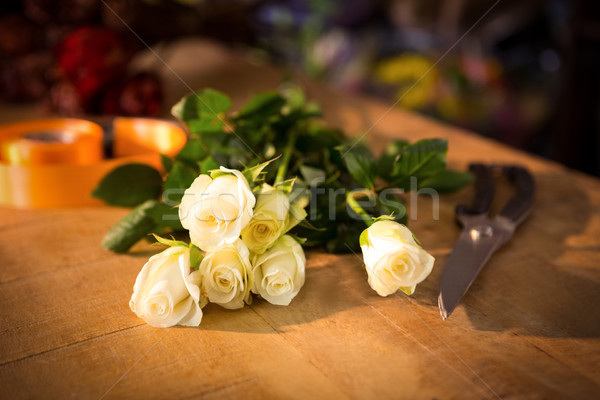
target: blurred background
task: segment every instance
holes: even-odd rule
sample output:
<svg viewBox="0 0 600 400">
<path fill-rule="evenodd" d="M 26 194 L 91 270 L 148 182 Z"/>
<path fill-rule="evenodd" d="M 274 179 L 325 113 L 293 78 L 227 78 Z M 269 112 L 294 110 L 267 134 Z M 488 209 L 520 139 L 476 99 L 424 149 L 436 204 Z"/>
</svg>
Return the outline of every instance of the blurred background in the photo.
<svg viewBox="0 0 600 400">
<path fill-rule="evenodd" d="M 276 65 L 346 91 L 373 96 L 460 127 L 464 127 L 504 143 L 543 156 L 600 177 L 600 2 L 592 0 L 373 0 L 268 1 L 259 0 L 4 0 L 0 6 L 0 105 L 28 102 L 40 104 L 49 112 L 69 116 L 85 114 L 160 116 L 168 109 L 160 76 L 148 68 L 132 68 L 133 59 L 148 46 L 164 49 L 184 37 L 205 37 L 246 54 L 249 58 Z"/>
</svg>

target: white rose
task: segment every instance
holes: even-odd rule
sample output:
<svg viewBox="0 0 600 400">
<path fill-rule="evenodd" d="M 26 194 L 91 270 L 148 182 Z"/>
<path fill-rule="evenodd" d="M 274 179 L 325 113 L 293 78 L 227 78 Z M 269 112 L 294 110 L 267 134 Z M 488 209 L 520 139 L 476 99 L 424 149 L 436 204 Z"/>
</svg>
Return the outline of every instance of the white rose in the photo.
<svg viewBox="0 0 600 400">
<path fill-rule="evenodd" d="M 405 226 L 393 221 L 385 220 L 376 222 L 361 234 L 360 243 L 367 272 L 369 285 L 381 296 L 386 296 L 394 293 L 399 289 L 409 295 L 413 293 L 417 284 L 423 281 L 431 272 L 435 259 L 417 244 L 410 230 Z"/>
<path fill-rule="evenodd" d="M 303 208 L 307 205 L 302 201 L 296 201 L 291 204 L 288 195 L 265 184 L 261 192 L 258 197 L 253 217 L 246 227 L 242 230 L 241 237 L 244 242 L 253 253 L 261 254 L 271 247 L 276 240 L 303 220 L 306 216 L 306 212 Z"/>
<path fill-rule="evenodd" d="M 249 259 L 249 250 L 241 240 L 239 240 L 232 244 L 227 244 L 217 249 L 207 253 L 201 263 L 199 269 L 202 275 L 202 282 L 206 295 L 211 302 L 216 303 L 227 309 L 237 309 L 244 307 L 244 302 L 250 303 L 250 291 L 253 281 L 253 277 L 251 273 L 251 265 Z"/>
<path fill-rule="evenodd" d="M 199 286 L 201 278 L 199 271 L 190 272 L 190 249 L 182 246 L 171 247 L 160 253 L 151 257 L 142 269 L 137 277 L 134 287 L 134 291 L 129 304 L 132 311 L 142 318 L 150 325 L 156 327 L 169 327 L 174 325 L 193 326 L 198 326 L 202 318 L 202 307 L 206 304 L 206 300 L 201 294 Z"/>
<path fill-rule="evenodd" d="M 272 248 L 268 250 L 264 253 L 255 257 L 253 265 L 254 283 L 252 291 L 262 297 L 269 302 L 276 305 L 288 305 L 291 301 L 298 293 L 304 284 L 305 280 L 305 267 L 306 259 L 302 248 L 300 244 L 290 236 L 285 235 L 276 241 Z"/>
<path fill-rule="evenodd" d="M 268 248 L 283 234 L 286 226 L 286 221 L 290 205 L 288 197 L 284 194 L 266 185 L 259 195 L 257 199 L 254 215 L 246 227 L 242 230 L 241 237 L 244 242 L 251 251 L 258 254 L 262 254 Z"/>
<path fill-rule="evenodd" d="M 185 192 L 179 207 L 179 217 L 184 228 L 189 229 L 191 242 L 206 252 L 226 244 L 234 243 L 239 237 L 242 230 L 252 218 L 254 205 L 256 200 L 245 177 L 238 171 L 221 167 L 220 170 L 229 174 L 219 176 L 214 179 L 207 175 L 200 175 Z"/>
</svg>

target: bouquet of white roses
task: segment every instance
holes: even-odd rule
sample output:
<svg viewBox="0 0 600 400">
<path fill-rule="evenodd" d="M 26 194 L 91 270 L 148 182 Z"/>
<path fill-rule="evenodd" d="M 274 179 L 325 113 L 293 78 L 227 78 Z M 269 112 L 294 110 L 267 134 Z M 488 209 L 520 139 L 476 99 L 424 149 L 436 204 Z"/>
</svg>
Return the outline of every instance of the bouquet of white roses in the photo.
<svg viewBox="0 0 600 400">
<path fill-rule="evenodd" d="M 452 192 L 470 181 L 469 175 L 446 169 L 447 142 L 440 139 L 423 140 L 410 144 L 405 141 L 392 141 L 377 160 L 363 142 L 351 142 L 342 133 L 319 122 L 320 111 L 317 105 L 306 101 L 301 91 L 287 89 L 282 93 L 270 92 L 257 95 L 237 113 L 226 114 L 232 103 L 221 93 L 208 89 L 182 99 L 173 109 L 173 114 L 187 126 L 190 136 L 186 145 L 174 158 L 162 157 L 166 178 L 149 166 L 134 164 L 117 167 L 102 180 L 93 194 L 112 205 L 137 206 L 107 233 L 102 246 L 117 252 L 127 251 L 133 244 L 148 234 L 188 232 L 190 242 L 156 236 L 158 241 L 170 247 L 148 261 L 137 278 L 130 306 L 135 313 L 154 326 L 199 325 L 202 315 L 202 307 L 210 301 L 232 310 L 250 303 L 253 293 L 276 305 L 288 305 L 305 283 L 305 258 L 302 246 L 322 246 L 331 253 L 362 250 L 370 286 L 380 295 L 386 296 L 400 290 L 410 295 L 432 270 L 434 260 L 418 243 L 406 225 L 406 210 L 403 200 L 391 193 L 426 188 Z"/>
<path fill-rule="evenodd" d="M 184 193 L 177 211 L 182 226 L 189 231 L 190 243 L 156 237 L 159 242 L 170 248 L 153 257 L 145 264 L 136 281 L 130 304 L 131 310 L 151 325 L 161 327 L 176 325 L 197 326 L 202 319 L 202 307 L 210 301 L 228 309 L 238 309 L 251 302 L 253 293 L 276 305 L 288 305 L 301 289 L 305 279 L 305 254 L 300 244 L 302 240 L 287 233 L 305 218 L 306 197 L 293 193 L 294 181 L 277 182 L 274 186 L 262 182 L 261 175 L 266 163 L 241 171 L 223 167 L 198 176 Z"/>
</svg>

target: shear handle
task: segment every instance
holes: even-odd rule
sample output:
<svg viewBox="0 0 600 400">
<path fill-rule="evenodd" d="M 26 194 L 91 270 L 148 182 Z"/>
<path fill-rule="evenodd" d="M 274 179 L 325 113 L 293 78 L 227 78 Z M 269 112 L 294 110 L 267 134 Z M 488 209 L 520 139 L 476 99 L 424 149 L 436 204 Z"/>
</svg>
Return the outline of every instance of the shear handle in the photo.
<svg viewBox="0 0 600 400">
<path fill-rule="evenodd" d="M 475 175 L 475 195 L 473 201 L 470 206 L 464 205 L 458 205 L 456 208 L 456 215 L 460 220 L 460 216 L 467 215 L 480 215 L 485 214 L 488 212 L 494 196 L 494 185 L 493 172 L 492 168 L 483 164 L 475 163 L 469 165 L 469 171 Z"/>
<path fill-rule="evenodd" d="M 516 166 L 505 166 L 502 173 L 509 178 L 515 186 L 516 192 L 515 194 L 504 207 L 500 213 L 499 216 L 507 219 L 517 225 L 521 223 L 529 214 L 533 206 L 535 190 L 535 182 L 531 174 L 524 168 Z"/>
</svg>

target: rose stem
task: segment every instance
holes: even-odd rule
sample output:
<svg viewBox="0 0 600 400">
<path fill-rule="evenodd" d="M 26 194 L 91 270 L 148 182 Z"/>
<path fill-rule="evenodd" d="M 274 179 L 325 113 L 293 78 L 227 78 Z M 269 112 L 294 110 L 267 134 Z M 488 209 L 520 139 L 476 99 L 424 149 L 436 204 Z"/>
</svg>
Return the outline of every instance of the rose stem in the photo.
<svg viewBox="0 0 600 400">
<path fill-rule="evenodd" d="M 347 203 L 352 209 L 361 219 L 367 226 L 367 227 L 371 226 L 374 222 L 372 217 L 362 208 L 356 200 L 355 195 L 363 195 L 368 194 L 366 195 L 375 194 L 371 191 L 368 190 L 364 191 L 356 192 L 348 191 L 346 198 Z"/>
<path fill-rule="evenodd" d="M 276 178 L 274 184 L 275 185 L 285 180 L 286 175 L 290 158 L 294 148 L 297 135 L 296 130 L 292 130 L 289 135 L 288 140 L 284 149 L 282 157 L 277 172 Z"/>
</svg>

